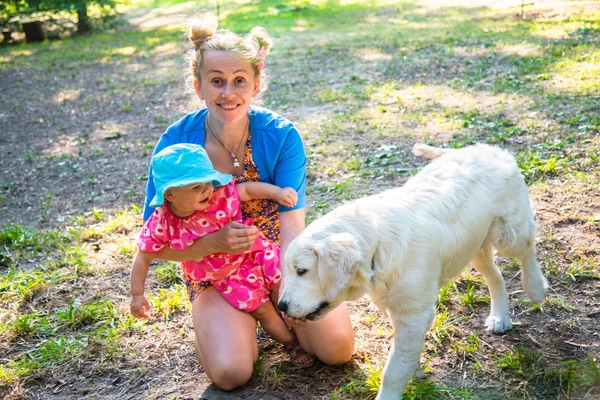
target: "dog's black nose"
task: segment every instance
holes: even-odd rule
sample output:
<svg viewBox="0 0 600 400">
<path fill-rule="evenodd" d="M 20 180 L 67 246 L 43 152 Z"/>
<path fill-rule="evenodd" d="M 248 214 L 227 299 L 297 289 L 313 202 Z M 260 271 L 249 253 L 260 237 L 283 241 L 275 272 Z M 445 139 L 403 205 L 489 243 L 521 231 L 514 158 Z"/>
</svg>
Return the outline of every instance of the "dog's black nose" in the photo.
<svg viewBox="0 0 600 400">
<path fill-rule="evenodd" d="M 278 308 L 281 312 L 286 313 L 288 309 L 288 303 L 283 301 L 279 301 L 277 305 Z"/>
</svg>

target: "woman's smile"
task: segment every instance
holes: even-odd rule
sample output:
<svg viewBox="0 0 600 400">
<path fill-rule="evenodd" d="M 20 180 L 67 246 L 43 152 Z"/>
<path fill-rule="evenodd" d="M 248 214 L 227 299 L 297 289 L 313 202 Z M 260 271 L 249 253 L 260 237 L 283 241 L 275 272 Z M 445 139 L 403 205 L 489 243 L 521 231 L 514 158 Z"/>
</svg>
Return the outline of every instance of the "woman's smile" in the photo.
<svg viewBox="0 0 600 400">
<path fill-rule="evenodd" d="M 218 106 L 225 110 L 230 110 L 237 109 L 239 106 L 239 104 L 218 104 Z"/>
</svg>

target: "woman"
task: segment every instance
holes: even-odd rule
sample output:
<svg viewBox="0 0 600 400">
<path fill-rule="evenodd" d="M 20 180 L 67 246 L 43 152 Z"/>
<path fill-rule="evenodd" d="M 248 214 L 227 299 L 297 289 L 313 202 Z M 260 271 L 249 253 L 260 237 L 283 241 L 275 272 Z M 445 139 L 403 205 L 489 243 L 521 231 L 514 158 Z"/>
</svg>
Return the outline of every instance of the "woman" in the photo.
<svg viewBox="0 0 600 400">
<path fill-rule="evenodd" d="M 195 48 L 189 52 L 190 77 L 197 95 L 205 103 L 206 107 L 183 118 L 167 129 L 156 146 L 155 153 L 174 143 L 195 143 L 204 147 L 217 171 L 234 175 L 238 183 L 249 181 L 263 181 L 282 187 L 291 187 L 298 192 L 298 201 L 294 207 L 281 206 L 271 200 L 254 200 L 242 203 L 244 217 L 253 219 L 256 226 L 247 226 L 233 221 L 218 232 L 204 236 L 187 249 L 178 251 L 166 247 L 155 256 L 159 259 L 177 261 L 197 259 L 216 252 L 237 253 L 248 251 L 258 235 L 258 228 L 271 240 L 281 246 L 282 262 L 289 243 L 305 228 L 305 172 L 306 157 L 300 135 L 292 123 L 271 111 L 250 105 L 265 81 L 263 66 L 273 41 L 264 29 L 257 27 L 244 37 L 225 30 L 217 30 L 217 22 L 210 20 L 193 20 L 187 33 Z M 251 377 L 254 363 L 258 356 L 256 333 L 256 321 L 250 314 L 232 307 L 210 283 L 186 281 L 192 305 L 196 354 L 209 378 L 222 390 L 232 390 L 245 384 Z M 294 327 L 302 349 L 308 353 L 297 361 L 310 365 L 311 353 L 327 364 L 347 363 L 353 353 L 354 335 L 346 306 L 342 305 L 318 322 L 300 323 L 286 319 L 289 325 Z M 154 210 L 148 205 L 155 193 L 150 168 L 144 215 L 145 221 Z"/>
</svg>

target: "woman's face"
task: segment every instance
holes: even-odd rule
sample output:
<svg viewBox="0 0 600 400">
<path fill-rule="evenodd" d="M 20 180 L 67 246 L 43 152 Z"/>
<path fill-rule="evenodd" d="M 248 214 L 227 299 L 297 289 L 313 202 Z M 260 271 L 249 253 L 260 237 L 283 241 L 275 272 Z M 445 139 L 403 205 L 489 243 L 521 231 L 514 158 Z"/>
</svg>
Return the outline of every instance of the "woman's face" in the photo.
<svg viewBox="0 0 600 400">
<path fill-rule="evenodd" d="M 259 87 L 259 80 L 254 78 L 254 73 L 250 64 L 230 52 L 210 50 L 204 52 L 203 66 L 200 71 L 200 81 L 194 81 L 196 92 L 201 100 L 204 100 L 210 113 L 223 124 L 232 124 L 246 118 L 252 98 L 257 95 Z"/>
</svg>

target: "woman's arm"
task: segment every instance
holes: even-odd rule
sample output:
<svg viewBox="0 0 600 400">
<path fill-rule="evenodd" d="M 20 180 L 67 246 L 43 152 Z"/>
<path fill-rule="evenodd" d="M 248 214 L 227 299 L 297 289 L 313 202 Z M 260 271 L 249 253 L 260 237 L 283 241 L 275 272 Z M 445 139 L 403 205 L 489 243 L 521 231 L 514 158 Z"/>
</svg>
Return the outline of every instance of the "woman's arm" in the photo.
<svg viewBox="0 0 600 400">
<path fill-rule="evenodd" d="M 286 282 L 287 267 L 285 264 L 285 255 L 290 243 L 305 229 L 305 208 L 301 208 L 295 210 L 283 212 L 279 214 L 280 224 L 280 231 L 281 235 L 280 246 L 280 266 L 282 275 L 280 293 L 283 289 Z M 306 321 L 297 320 L 289 317 L 283 313 L 283 317 L 289 327 L 298 328 L 306 325 Z"/>
<path fill-rule="evenodd" d="M 290 243 L 294 239 L 305 229 L 305 208 L 301 208 L 295 210 L 283 212 L 279 214 L 281 239 L 280 242 L 281 265 L 282 275 L 286 269 L 284 264 L 285 254 Z"/>
</svg>

